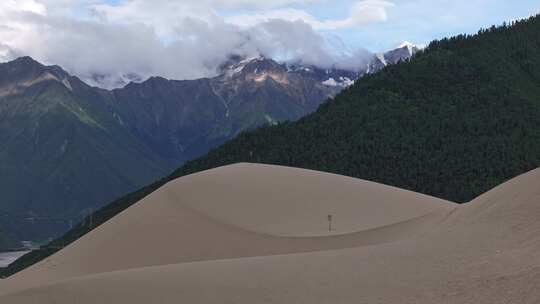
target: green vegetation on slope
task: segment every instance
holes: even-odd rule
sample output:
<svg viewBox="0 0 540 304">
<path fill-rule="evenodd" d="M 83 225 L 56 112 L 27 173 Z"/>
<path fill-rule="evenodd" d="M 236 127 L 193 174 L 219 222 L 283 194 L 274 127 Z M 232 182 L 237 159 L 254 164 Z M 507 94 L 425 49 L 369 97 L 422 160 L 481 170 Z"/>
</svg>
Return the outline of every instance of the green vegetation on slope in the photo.
<svg viewBox="0 0 540 304">
<path fill-rule="evenodd" d="M 235 162 L 256 162 L 300 167 L 343 174 L 412 190 L 459 202 L 465 202 L 512 177 L 540 166 L 540 17 L 483 31 L 472 37 L 460 36 L 435 42 L 409 62 L 387 67 L 382 72 L 364 78 L 330 102 L 321 106 L 317 112 L 294 123 L 288 123 L 244 133 L 201 158 L 187 163 L 168 179 Z M 51 244 L 29 254 L 10 266 L 3 275 L 10 275 L 46 257 L 131 205 L 163 184 L 165 179 L 112 203 L 94 214 L 93 221 L 87 221 Z"/>
<path fill-rule="evenodd" d="M 19 240 L 41 240 L 68 231 L 70 221 L 78 221 L 91 210 L 97 210 L 104 203 L 141 187 L 168 173 L 165 162 L 150 153 L 149 149 L 116 123 L 106 110 L 98 104 L 79 98 L 60 82 L 49 80 L 34 85 L 19 94 L 0 97 L 0 161 L 0 183 L 2 187 L 2 197 L 0 207 L 0 226 Z M 42 69 L 48 68 L 32 63 Z"/>
</svg>

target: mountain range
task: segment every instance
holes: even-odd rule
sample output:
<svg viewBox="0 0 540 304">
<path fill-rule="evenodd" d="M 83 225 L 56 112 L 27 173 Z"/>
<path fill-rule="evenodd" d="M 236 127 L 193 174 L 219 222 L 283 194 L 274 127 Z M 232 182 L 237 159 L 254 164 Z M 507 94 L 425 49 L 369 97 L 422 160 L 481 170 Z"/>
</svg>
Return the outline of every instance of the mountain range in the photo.
<svg viewBox="0 0 540 304">
<path fill-rule="evenodd" d="M 132 82 L 119 89 L 107 90 L 90 86 L 57 66 L 46 66 L 26 56 L 0 65 L 0 139 L 4 143 L 0 149 L 0 182 L 3 186 L 3 196 L 0 205 L 0 231 L 5 231 L 5 238 L 20 240 L 42 240 L 59 235 L 105 203 L 152 182 L 167 174 L 187 161 L 203 155 L 209 150 L 247 130 L 284 121 L 294 121 L 316 110 L 320 104 L 333 97 L 360 77 L 378 71 L 387 65 L 410 58 L 418 49 L 405 45 L 387 53 L 374 56 L 364 69 L 357 71 L 318 68 L 314 66 L 280 63 L 265 57 L 243 58 L 234 55 L 220 67 L 220 73 L 217 77 L 181 81 L 155 77 L 139 83 Z"/>
<path fill-rule="evenodd" d="M 281 165 L 322 171 L 355 177 L 430 195 L 455 202 L 464 203 L 516 176 L 540 166 L 540 53 L 540 15 L 528 19 L 481 31 L 475 35 L 461 35 L 432 42 L 427 48 L 408 61 L 389 66 L 378 73 L 367 75 L 310 114 L 294 122 L 287 122 L 246 132 L 210 151 L 204 156 L 187 162 L 171 175 L 112 202 L 94 213 L 60 238 L 24 256 L 4 271 L 4 275 L 10 275 L 53 254 L 152 193 L 167 183 L 180 177 L 230 164 L 245 162 Z"/>
</svg>

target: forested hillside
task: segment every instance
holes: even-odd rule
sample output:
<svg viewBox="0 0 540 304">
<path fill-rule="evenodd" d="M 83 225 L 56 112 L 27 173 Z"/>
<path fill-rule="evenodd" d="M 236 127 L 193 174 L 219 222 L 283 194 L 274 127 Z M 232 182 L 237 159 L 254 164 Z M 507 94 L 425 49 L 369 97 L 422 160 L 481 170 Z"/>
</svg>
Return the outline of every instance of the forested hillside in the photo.
<svg viewBox="0 0 540 304">
<path fill-rule="evenodd" d="M 419 53 L 410 61 L 387 67 L 379 73 L 365 77 L 310 115 L 294 123 L 285 123 L 244 133 L 201 158 L 187 163 L 170 177 L 116 201 L 94 214 L 92 224 L 87 221 L 51 244 L 24 257 L 7 270 L 7 275 L 39 260 L 76 239 L 159 187 L 168 180 L 184 175 L 227 164 L 241 162 L 253 162 L 284 165 L 332 172 L 356 177 L 416 191 L 457 202 L 465 202 L 509 179 L 540 165 L 540 16 L 516 23 L 483 30 L 476 36 L 460 36 L 433 42 L 425 51 Z"/>
</svg>

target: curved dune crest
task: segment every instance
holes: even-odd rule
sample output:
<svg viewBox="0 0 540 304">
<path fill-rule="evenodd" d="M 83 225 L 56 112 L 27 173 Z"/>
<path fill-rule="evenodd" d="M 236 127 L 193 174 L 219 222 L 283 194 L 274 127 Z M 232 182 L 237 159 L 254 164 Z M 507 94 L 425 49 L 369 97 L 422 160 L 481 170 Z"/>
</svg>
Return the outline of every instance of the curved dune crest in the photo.
<svg viewBox="0 0 540 304">
<path fill-rule="evenodd" d="M 187 178 L 180 178 L 166 185 L 167 190 L 176 201 L 218 221 L 251 231 L 277 236 L 324 236 L 351 233 L 389 225 L 431 213 L 455 207 L 452 203 L 432 197 L 376 183 L 338 175 L 309 170 L 277 166 L 244 163 L 219 168 L 191 175 Z M 328 215 L 332 216 L 332 231 L 328 230 Z"/>
<path fill-rule="evenodd" d="M 519 222 L 537 220 L 540 213 L 540 169 L 536 169 L 514 178 L 500 185 L 476 198 L 461 208 L 468 217 L 478 220 L 481 219 L 492 219 L 497 218 Z"/>
<path fill-rule="evenodd" d="M 143 267 L 209 260 L 294 253 L 357 247 L 395 241 L 423 233 L 455 208 L 453 203 L 404 190 L 342 176 L 307 170 L 266 165 L 238 164 L 206 171 L 174 180 L 56 254 L 0 284 L 0 292 L 6 292 L 85 275 Z M 332 231 L 328 231 L 328 214 L 332 215 Z"/>
</svg>

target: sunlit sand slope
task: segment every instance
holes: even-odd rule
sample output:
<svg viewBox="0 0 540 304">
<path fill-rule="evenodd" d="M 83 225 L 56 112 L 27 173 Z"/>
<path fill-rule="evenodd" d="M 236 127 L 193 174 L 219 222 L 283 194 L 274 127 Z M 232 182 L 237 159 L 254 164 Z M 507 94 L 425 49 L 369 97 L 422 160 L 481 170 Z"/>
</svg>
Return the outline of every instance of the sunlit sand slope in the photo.
<svg viewBox="0 0 540 304">
<path fill-rule="evenodd" d="M 378 184 L 342 176 L 307 170 L 274 166 L 247 164 L 236 164 L 183 177 L 169 183 L 116 217 L 53 256 L 5 281 L 0 282 L 0 292 L 8 292 L 83 275 L 145 267 L 197 261 L 318 251 L 371 245 L 409 238 L 429 230 L 455 208 L 454 204 L 431 197 Z M 332 226 L 329 232 L 328 215 L 332 215 Z"/>
</svg>

